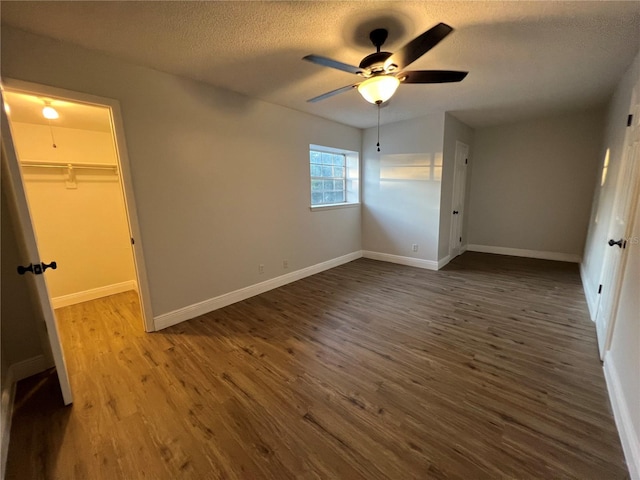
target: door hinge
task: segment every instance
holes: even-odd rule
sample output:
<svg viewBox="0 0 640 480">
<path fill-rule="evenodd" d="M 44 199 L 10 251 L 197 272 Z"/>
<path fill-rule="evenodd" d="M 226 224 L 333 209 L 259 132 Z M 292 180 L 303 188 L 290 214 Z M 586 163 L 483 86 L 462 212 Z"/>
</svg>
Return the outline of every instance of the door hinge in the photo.
<svg viewBox="0 0 640 480">
<path fill-rule="evenodd" d="M 468 164 L 468 158 L 465 158 L 465 165 Z"/>
<path fill-rule="evenodd" d="M 133 237 L 131 237 L 131 244 L 134 245 L 135 243 L 135 241 Z"/>
<path fill-rule="evenodd" d="M 601 294 L 603 286 L 604 285 L 600 284 L 598 290 L 598 292 L 596 293 Z"/>
<path fill-rule="evenodd" d="M 627 127 L 631 127 L 633 123 L 633 114 L 629 114 L 627 120 Z"/>
<path fill-rule="evenodd" d="M 459 237 L 459 241 L 462 242 L 462 237 Z"/>
</svg>

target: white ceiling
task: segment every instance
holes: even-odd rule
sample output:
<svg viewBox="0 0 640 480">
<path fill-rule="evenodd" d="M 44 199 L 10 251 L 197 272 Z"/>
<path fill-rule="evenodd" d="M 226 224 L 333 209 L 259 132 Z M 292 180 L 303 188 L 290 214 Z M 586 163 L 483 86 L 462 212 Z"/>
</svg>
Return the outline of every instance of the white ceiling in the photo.
<svg viewBox="0 0 640 480">
<path fill-rule="evenodd" d="M 355 90 L 309 105 L 307 99 L 357 81 L 357 76 L 301 61 L 302 56 L 313 53 L 356 65 L 373 50 L 367 35 L 374 28 L 387 28 L 391 34 L 383 49 L 392 52 L 440 21 L 451 25 L 456 31 L 412 65 L 410 69 L 445 69 L 470 71 L 462 83 L 439 85 L 402 85 L 382 113 L 382 123 L 419 117 L 434 111 L 450 111 L 475 128 L 559 111 L 595 106 L 605 102 L 640 47 L 640 1 L 615 2 L 607 1 L 469 1 L 390 2 L 380 1 L 317 2 L 313 1 L 281 2 L 231 1 L 215 2 L 2 2 L 2 22 L 31 32 L 74 43 L 162 71 L 196 79 L 253 97 L 362 128 L 376 124 L 375 106 L 366 103 Z"/>
</svg>

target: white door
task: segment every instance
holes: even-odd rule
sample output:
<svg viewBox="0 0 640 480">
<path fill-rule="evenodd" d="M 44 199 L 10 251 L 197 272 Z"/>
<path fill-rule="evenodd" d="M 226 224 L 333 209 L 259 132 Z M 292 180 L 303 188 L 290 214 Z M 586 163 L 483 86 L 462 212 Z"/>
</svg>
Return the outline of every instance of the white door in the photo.
<svg viewBox="0 0 640 480">
<path fill-rule="evenodd" d="M 599 352 L 602 360 L 609 347 L 613 329 L 613 320 L 616 314 L 620 285 L 623 274 L 626 243 L 628 238 L 631 217 L 637 201 L 640 177 L 640 82 L 637 83 L 632 100 L 631 109 L 633 116 L 632 126 L 627 127 L 622 162 L 618 175 L 613 209 L 609 226 L 605 257 L 600 281 L 601 287 L 601 295 L 596 314 L 596 326 Z"/>
<path fill-rule="evenodd" d="M 461 253 L 462 239 L 465 191 L 466 189 L 466 180 L 469 146 L 457 140 L 456 144 L 452 202 L 450 244 L 449 254 L 451 259 L 455 257 Z"/>
<path fill-rule="evenodd" d="M 20 171 L 9 126 L 4 107 L 4 102 L 0 100 L 3 186 L 7 187 L 7 198 L 15 200 L 9 206 L 20 223 L 18 237 L 22 232 L 22 237 L 17 239 L 26 265 L 31 264 L 40 268 L 42 261 L 39 256 L 36 239 L 29 211 Z M 60 341 L 55 316 L 51 304 L 45 280 L 43 274 L 37 274 L 26 272 L 31 288 L 32 300 L 35 304 L 35 308 L 40 310 L 41 316 L 45 323 L 52 355 L 56 369 L 65 406 L 72 403 L 72 394 L 65 359 Z M 46 274 L 56 274 L 50 270 L 47 270 Z M 53 259 L 45 259 L 49 262 Z"/>
</svg>

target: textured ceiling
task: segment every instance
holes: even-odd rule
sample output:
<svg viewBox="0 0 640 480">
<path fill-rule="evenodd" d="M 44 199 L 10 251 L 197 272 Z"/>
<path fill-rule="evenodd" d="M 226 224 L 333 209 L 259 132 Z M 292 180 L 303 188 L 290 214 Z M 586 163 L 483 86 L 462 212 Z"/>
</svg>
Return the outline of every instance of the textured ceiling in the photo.
<svg viewBox="0 0 640 480">
<path fill-rule="evenodd" d="M 402 85 L 382 113 L 383 123 L 418 117 L 434 111 L 450 111 L 475 128 L 558 111 L 601 105 L 608 97 L 640 47 L 640 2 L 580 1 L 561 2 L 557 1 L 388 2 L 380 1 L 319 2 L 311 1 L 287 2 L 14 2 L 2 1 L 2 23 L 97 50 L 134 63 L 202 81 L 250 96 L 361 128 L 376 124 L 375 106 L 366 103 L 355 90 L 310 105 L 306 99 L 355 82 L 357 76 L 301 61 L 302 56 L 313 53 L 356 65 L 366 55 L 374 51 L 367 38 L 370 30 L 381 27 L 389 29 L 389 38 L 382 50 L 393 51 L 440 21 L 455 27 L 455 32 L 412 65 L 410 69 L 446 69 L 470 71 L 463 83 L 443 85 Z"/>
</svg>

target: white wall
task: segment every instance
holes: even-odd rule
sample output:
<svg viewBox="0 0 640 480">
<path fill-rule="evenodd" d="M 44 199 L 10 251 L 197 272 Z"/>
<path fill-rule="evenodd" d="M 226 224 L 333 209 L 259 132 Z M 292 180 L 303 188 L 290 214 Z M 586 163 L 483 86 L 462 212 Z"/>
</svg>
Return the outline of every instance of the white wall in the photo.
<svg viewBox="0 0 640 480">
<path fill-rule="evenodd" d="M 106 287 L 120 286 L 119 291 L 134 288 L 136 277 L 132 253 L 124 199 L 118 175 L 109 170 L 76 170 L 76 188 L 66 188 L 67 174 L 64 170 L 23 167 L 23 179 L 42 260 L 48 263 L 55 259 L 59 268 L 45 277 L 55 307 L 66 296 L 72 295 L 78 301 L 86 301 L 85 295 L 78 295 L 96 289 L 110 293 L 116 293 Z M 47 162 L 60 161 L 64 162 L 117 164 L 111 133 L 56 127 L 57 149 L 52 149 L 47 126 L 12 122 L 12 132 L 19 159 Z"/>
<path fill-rule="evenodd" d="M 467 169 L 467 186 L 470 182 L 470 165 L 473 163 L 472 158 L 474 139 L 474 130 L 470 127 L 457 119 L 449 113 L 445 113 L 444 124 L 443 165 L 443 177 L 441 188 L 439 238 L 438 256 L 440 260 L 446 258 L 449 254 L 452 213 L 452 199 L 454 184 L 454 174 L 456 142 L 459 141 L 469 146 L 469 155 L 470 163 Z M 468 200 L 468 195 L 465 194 L 465 208 L 463 212 L 463 244 L 467 244 L 466 231 L 466 223 Z"/>
<path fill-rule="evenodd" d="M 360 208 L 350 208 L 310 212 L 308 147 L 314 144 L 359 151 L 361 144 L 361 130 L 215 88 L 208 85 L 126 63 L 88 50 L 2 26 L 2 75 L 120 100 L 149 279 L 152 306 L 155 316 L 284 274 L 281 261 L 286 258 L 292 271 L 360 250 Z M 259 263 L 265 264 L 265 274 L 258 274 Z"/>
<path fill-rule="evenodd" d="M 12 132 L 15 141 L 17 138 L 21 142 L 15 146 L 21 160 L 44 162 L 86 163 L 96 163 L 112 165 L 117 163 L 113 140 L 110 132 L 105 132 L 85 129 L 81 130 L 76 128 L 64 128 L 57 126 L 52 126 L 50 131 L 50 126 L 19 122 L 11 122 Z M 52 132 L 57 148 L 52 148 Z"/>
<path fill-rule="evenodd" d="M 381 126 L 380 134 L 381 152 L 376 151 L 376 127 L 364 131 L 362 147 L 363 157 L 363 197 L 362 240 L 363 250 L 436 262 L 438 258 L 438 249 L 440 213 L 440 191 L 442 175 L 444 120 L 444 114 L 434 114 L 416 119 Z M 418 252 L 412 252 L 412 244 L 418 244 Z"/>
<path fill-rule="evenodd" d="M 593 191 L 593 184 L 599 162 L 602 124 L 602 111 L 588 111 L 476 130 L 472 176 L 470 180 L 470 204 L 468 219 L 468 248 L 494 247 L 541 253 L 542 257 L 579 261 L 583 253 Z"/>
</svg>

